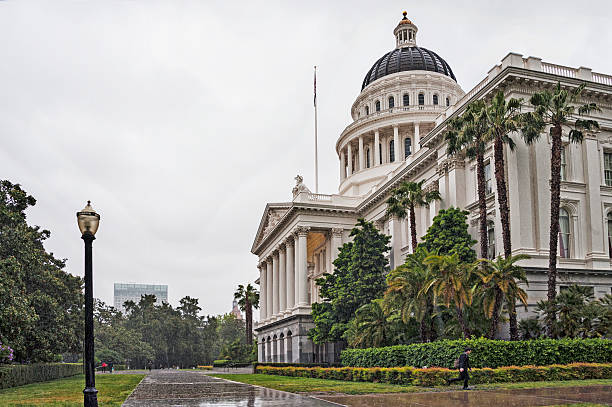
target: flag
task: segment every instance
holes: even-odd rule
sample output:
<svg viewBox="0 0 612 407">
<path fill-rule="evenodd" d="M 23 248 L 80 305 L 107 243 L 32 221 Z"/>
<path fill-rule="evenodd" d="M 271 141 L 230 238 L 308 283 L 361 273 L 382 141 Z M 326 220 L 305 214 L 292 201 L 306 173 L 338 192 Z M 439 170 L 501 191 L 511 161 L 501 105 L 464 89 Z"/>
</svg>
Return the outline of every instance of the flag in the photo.
<svg viewBox="0 0 612 407">
<path fill-rule="evenodd" d="M 316 108 L 316 66 L 314 66 L 314 105 Z"/>
</svg>

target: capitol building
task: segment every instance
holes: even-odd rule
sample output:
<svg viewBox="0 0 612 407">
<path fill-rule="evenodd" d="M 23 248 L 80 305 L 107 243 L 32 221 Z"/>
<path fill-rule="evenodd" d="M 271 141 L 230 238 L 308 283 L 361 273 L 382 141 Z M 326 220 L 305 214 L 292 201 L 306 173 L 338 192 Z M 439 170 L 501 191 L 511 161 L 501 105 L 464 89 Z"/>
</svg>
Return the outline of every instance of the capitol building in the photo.
<svg viewBox="0 0 612 407">
<path fill-rule="evenodd" d="M 412 252 L 408 221 L 386 216 L 386 203 L 391 191 L 405 181 L 424 181 L 424 188 L 438 190 L 442 199 L 425 208 L 418 208 L 416 215 L 417 236 L 423 236 L 438 211 L 452 206 L 468 210 L 469 233 L 478 240 L 478 213 L 475 161 L 448 155 L 444 135 L 448 120 L 461 114 L 471 101 L 490 98 L 502 89 L 507 98 L 523 98 L 526 102 L 533 93 L 560 84 L 571 89 L 584 82 L 583 102 L 595 102 L 603 111 L 592 114 L 602 127 L 597 134 L 586 136 L 582 144 L 564 144 L 562 167 L 560 224 L 563 245 L 559 253 L 557 283 L 559 287 L 573 283 L 592 287 L 596 298 L 612 291 L 612 76 L 594 72 L 586 67 L 573 68 L 546 62 L 539 58 L 510 53 L 488 71 L 481 82 L 466 93 L 458 83 L 450 65 L 438 53 L 419 46 L 417 26 L 405 16 L 394 29 L 395 48 L 376 60 L 365 76 L 351 110 L 352 121 L 339 136 L 336 143 L 339 177 L 338 193 L 329 195 L 311 192 L 298 176 L 291 201 L 266 204 L 251 252 L 259 257 L 260 318 L 256 326 L 259 361 L 290 362 L 331 362 L 338 359 L 338 344 L 314 344 L 307 336 L 312 327 L 311 304 L 321 300 L 315 280 L 323 274 L 333 272 L 333 262 L 358 218 L 365 218 L 391 237 L 391 249 L 388 255 L 391 269 L 402 264 L 406 255 Z M 505 150 L 513 254 L 527 254 L 531 258 L 521 263 L 527 272 L 530 311 L 517 307 L 519 320 L 528 317 L 538 301 L 546 298 L 550 212 L 550 146 L 547 136 L 529 147 L 515 134 L 516 150 Z M 501 226 L 492 169 L 493 151 L 490 145 L 486 153 L 489 254 L 494 256 L 502 252 Z"/>
</svg>

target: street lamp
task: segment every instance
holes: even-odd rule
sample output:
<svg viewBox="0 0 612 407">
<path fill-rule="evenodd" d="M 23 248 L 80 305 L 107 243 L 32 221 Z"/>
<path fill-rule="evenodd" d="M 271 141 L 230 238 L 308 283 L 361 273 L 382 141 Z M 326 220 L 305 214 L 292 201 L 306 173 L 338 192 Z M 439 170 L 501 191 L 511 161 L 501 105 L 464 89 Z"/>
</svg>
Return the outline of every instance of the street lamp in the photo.
<svg viewBox="0 0 612 407">
<path fill-rule="evenodd" d="M 98 407 L 97 390 L 95 387 L 94 342 L 93 307 L 92 255 L 92 243 L 99 225 L 100 215 L 95 212 L 88 201 L 86 207 L 81 211 L 77 213 L 78 225 L 83 239 L 85 243 L 85 344 L 85 374 L 84 407 Z"/>
</svg>

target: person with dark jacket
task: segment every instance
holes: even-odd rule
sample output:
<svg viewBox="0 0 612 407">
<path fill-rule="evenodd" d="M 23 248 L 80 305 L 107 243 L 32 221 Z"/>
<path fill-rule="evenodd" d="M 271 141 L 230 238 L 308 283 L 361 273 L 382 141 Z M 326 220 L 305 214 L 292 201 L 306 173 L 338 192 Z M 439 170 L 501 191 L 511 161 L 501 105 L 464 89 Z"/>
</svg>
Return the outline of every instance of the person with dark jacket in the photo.
<svg viewBox="0 0 612 407">
<path fill-rule="evenodd" d="M 456 381 L 464 380 L 463 390 L 469 390 L 468 383 L 469 378 L 468 369 L 470 369 L 469 359 L 469 355 L 473 349 L 467 347 L 464 352 L 460 355 L 459 360 L 458 367 L 460 372 L 459 377 L 452 379 L 447 380 L 447 384 L 451 385 L 450 384 Z"/>
</svg>

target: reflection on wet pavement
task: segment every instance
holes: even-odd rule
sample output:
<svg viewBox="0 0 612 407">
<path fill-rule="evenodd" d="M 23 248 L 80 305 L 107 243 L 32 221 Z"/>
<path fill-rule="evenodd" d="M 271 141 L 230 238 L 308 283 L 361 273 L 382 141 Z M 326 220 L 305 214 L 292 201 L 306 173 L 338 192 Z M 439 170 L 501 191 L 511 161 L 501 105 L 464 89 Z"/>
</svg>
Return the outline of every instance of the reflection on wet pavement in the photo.
<svg viewBox="0 0 612 407">
<path fill-rule="evenodd" d="M 242 406 L 246 407 L 273 406 L 328 407 L 335 405 L 325 401 L 312 398 L 225 380 L 208 376 L 201 372 L 195 372 L 171 370 L 154 371 L 144 378 L 124 404 L 123 407 L 166 406 L 196 406 L 200 407 L 211 406 Z"/>
<path fill-rule="evenodd" d="M 590 386 L 586 387 L 545 388 L 533 389 L 501 390 L 479 391 L 463 391 L 402 394 L 389 394 L 353 396 L 321 396 L 322 399 L 352 407 L 385 407 L 389 406 L 408 407 L 445 407 L 449 406 L 468 407 L 483 406 L 510 407 L 544 406 L 570 404 L 581 402 L 588 402 L 612 405 L 612 386 Z"/>
</svg>

